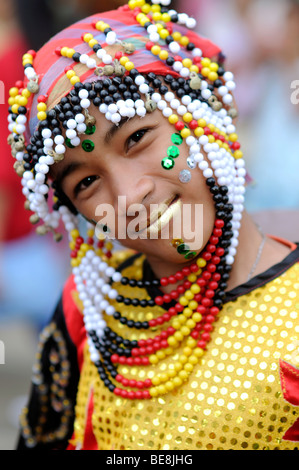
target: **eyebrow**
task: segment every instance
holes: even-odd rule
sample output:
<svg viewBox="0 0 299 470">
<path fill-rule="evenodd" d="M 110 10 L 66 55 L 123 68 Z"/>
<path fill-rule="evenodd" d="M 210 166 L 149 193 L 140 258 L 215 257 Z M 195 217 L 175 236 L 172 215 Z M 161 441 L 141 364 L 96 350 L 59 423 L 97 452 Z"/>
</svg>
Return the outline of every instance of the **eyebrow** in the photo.
<svg viewBox="0 0 299 470">
<path fill-rule="evenodd" d="M 60 189 L 62 188 L 62 184 L 65 178 L 76 171 L 77 170 L 84 166 L 84 162 L 69 162 L 64 168 L 60 174 L 58 174 L 57 179 L 56 177 L 55 181 L 57 185 Z"/>
<path fill-rule="evenodd" d="M 104 139 L 105 143 L 108 144 L 110 143 L 112 139 L 115 135 L 121 128 L 121 127 L 129 121 L 129 118 L 124 116 L 118 124 L 113 124 L 107 132 Z"/>
</svg>

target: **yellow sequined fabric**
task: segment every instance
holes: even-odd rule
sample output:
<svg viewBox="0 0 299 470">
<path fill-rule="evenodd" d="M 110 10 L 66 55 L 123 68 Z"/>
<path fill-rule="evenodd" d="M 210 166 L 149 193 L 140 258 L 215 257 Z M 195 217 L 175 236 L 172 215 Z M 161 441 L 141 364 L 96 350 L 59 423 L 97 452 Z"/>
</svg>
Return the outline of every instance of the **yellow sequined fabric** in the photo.
<svg viewBox="0 0 299 470">
<path fill-rule="evenodd" d="M 284 435 L 294 424 L 299 417 L 299 407 L 291 405 L 283 396 L 280 377 L 280 359 L 299 369 L 299 262 L 277 278 L 232 302 L 226 303 L 217 321 L 206 353 L 189 378 L 180 388 L 161 397 L 148 400 L 132 400 L 116 397 L 103 384 L 95 367 L 91 362 L 86 348 L 77 399 L 74 443 L 78 448 L 82 448 L 86 429 L 88 404 L 93 396 L 92 428 L 99 450 L 250 450 L 290 450 L 299 448 L 299 442 L 284 440 Z M 129 378 L 144 380 L 166 370 L 178 358 L 179 354 L 162 361 L 157 365 L 130 368 L 120 365 L 119 373 Z M 161 312 L 159 307 L 143 309 L 117 308 L 122 314 L 140 321 L 156 318 Z M 132 340 L 149 338 L 149 332 L 136 332 L 107 317 L 107 325 L 124 337 Z M 123 271 L 123 275 L 139 279 L 142 274 L 142 259 L 137 259 L 134 264 Z M 121 295 L 144 298 L 146 294 L 139 289 L 118 285 Z M 151 330 L 151 337 L 157 335 L 159 330 Z"/>
</svg>

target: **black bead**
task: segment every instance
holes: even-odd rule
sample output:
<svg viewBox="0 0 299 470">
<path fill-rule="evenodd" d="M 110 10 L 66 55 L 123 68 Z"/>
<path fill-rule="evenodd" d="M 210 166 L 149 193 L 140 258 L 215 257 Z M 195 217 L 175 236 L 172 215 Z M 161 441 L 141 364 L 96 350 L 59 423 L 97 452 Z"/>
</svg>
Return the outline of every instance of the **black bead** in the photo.
<svg viewBox="0 0 299 470">
<path fill-rule="evenodd" d="M 206 180 L 206 184 L 211 187 L 215 185 L 216 183 L 215 179 L 211 177 L 212 178 L 207 178 Z"/>
<path fill-rule="evenodd" d="M 77 52 L 75 52 L 72 57 L 72 58 L 75 62 L 79 62 L 80 60 L 80 58 L 81 54 Z"/>
<path fill-rule="evenodd" d="M 127 298 L 124 299 L 124 304 L 128 306 L 129 305 L 131 305 L 131 299 Z"/>
<path fill-rule="evenodd" d="M 139 306 L 140 302 L 139 299 L 135 299 L 137 298 L 133 299 L 132 298 L 131 302 L 133 306 Z"/>
</svg>

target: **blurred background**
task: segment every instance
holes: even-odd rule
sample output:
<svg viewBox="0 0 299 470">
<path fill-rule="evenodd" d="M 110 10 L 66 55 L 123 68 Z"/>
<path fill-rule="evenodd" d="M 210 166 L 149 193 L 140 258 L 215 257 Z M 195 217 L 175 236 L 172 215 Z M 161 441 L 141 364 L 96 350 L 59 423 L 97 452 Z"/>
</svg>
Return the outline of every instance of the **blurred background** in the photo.
<svg viewBox="0 0 299 470">
<path fill-rule="evenodd" d="M 236 99 L 239 110 L 238 134 L 253 183 L 248 186 L 246 208 L 266 232 L 299 242 L 299 102 L 299 92 L 291 88 L 299 78 L 299 0 L 178 0 L 172 2 L 172 7 L 193 16 L 198 20 L 197 31 L 219 44 L 227 58 L 227 68 L 234 73 L 237 82 Z M 29 222 L 19 181 L 12 168 L 13 163 L 7 143 L 7 101 L 9 88 L 22 78 L 21 57 L 29 49 L 37 49 L 60 29 L 87 15 L 125 5 L 127 1 L 96 0 L 0 0 L 0 79 L 5 88 L 5 102 L 0 102 L 0 140 L 1 146 L 0 195 L 0 339 L 5 345 L 5 364 L 0 364 L 0 450 L 14 450 L 18 433 L 18 417 L 29 390 L 32 365 L 34 360 L 39 331 L 48 320 L 60 296 L 63 283 L 69 274 L 69 266 L 67 240 L 55 245 L 51 238 L 38 238 Z"/>
</svg>

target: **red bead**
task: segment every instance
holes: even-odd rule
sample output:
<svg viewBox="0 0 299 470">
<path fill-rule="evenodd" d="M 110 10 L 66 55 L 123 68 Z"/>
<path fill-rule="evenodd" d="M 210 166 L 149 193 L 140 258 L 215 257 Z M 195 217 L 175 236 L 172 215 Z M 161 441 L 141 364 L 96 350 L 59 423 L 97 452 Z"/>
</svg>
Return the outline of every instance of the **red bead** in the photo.
<svg viewBox="0 0 299 470">
<path fill-rule="evenodd" d="M 206 297 L 209 299 L 213 298 L 215 294 L 213 290 L 212 289 L 208 289 L 205 293 Z"/>
<path fill-rule="evenodd" d="M 119 363 L 123 365 L 126 364 L 126 357 L 120 356 L 119 359 Z"/>
<path fill-rule="evenodd" d="M 215 273 L 212 275 L 212 279 L 217 282 L 221 280 L 221 276 L 220 273 Z"/>
<path fill-rule="evenodd" d="M 134 364 L 134 358 L 130 357 L 131 358 L 127 358 L 127 365 L 133 366 Z"/>
<path fill-rule="evenodd" d="M 183 277 L 183 273 L 179 271 L 179 273 L 178 271 L 175 275 L 175 278 L 178 280 L 182 280 L 184 276 Z"/>
<path fill-rule="evenodd" d="M 142 339 L 138 341 L 138 346 L 141 347 L 145 347 L 146 345 L 146 340 L 142 340 Z"/>
<path fill-rule="evenodd" d="M 121 383 L 123 378 L 123 376 L 119 374 L 118 374 L 115 379 L 116 379 L 116 381 Z"/>
<path fill-rule="evenodd" d="M 206 342 L 202 340 L 200 340 L 199 342 L 198 340 L 197 346 L 202 349 L 205 349 L 206 347 Z"/>
<path fill-rule="evenodd" d="M 223 228 L 224 226 L 224 221 L 221 219 L 216 219 L 215 223 L 215 227 L 219 228 Z"/>
<path fill-rule="evenodd" d="M 213 316 L 219 315 L 218 314 L 220 310 L 218 307 L 215 306 L 211 307 L 210 312 Z"/>
<path fill-rule="evenodd" d="M 156 319 L 156 321 L 158 325 L 162 325 L 164 322 L 163 318 L 161 317 L 160 317 Z"/>
<path fill-rule="evenodd" d="M 169 335 L 168 335 L 167 331 L 162 331 L 160 337 L 161 335 L 161 339 L 167 339 Z"/>
<path fill-rule="evenodd" d="M 129 380 L 124 377 L 123 377 L 122 381 L 121 381 L 124 386 L 127 387 L 128 387 L 129 383 Z"/>
<path fill-rule="evenodd" d="M 165 313 L 162 318 L 163 318 L 164 323 L 165 322 L 167 322 L 171 319 L 171 315 L 169 313 Z"/>
<path fill-rule="evenodd" d="M 149 325 L 150 327 L 154 327 L 158 325 L 157 324 L 156 319 L 153 319 L 149 321 Z"/>
<path fill-rule="evenodd" d="M 178 121 L 175 125 L 176 130 L 181 131 L 183 130 L 185 126 L 184 122 L 180 121 Z"/>
<path fill-rule="evenodd" d="M 76 258 L 77 256 L 77 251 L 73 250 L 70 254 L 71 259 L 72 258 Z"/>
<path fill-rule="evenodd" d="M 191 337 L 194 339 L 198 339 L 199 335 L 199 332 L 195 331 L 194 330 L 191 334 Z"/>
<path fill-rule="evenodd" d="M 222 248 L 220 247 L 216 249 L 216 255 L 221 257 L 222 256 L 224 255 L 225 250 Z"/>
<path fill-rule="evenodd" d="M 163 305 L 164 301 L 163 302 L 163 297 L 159 296 L 155 298 L 155 303 L 160 306 Z"/>
<path fill-rule="evenodd" d="M 186 289 L 182 286 L 178 286 L 176 290 L 177 290 L 177 291 L 180 295 L 183 294 L 184 294 L 185 290 Z"/>
<path fill-rule="evenodd" d="M 128 394 L 128 398 L 131 399 L 135 399 L 136 397 L 135 392 L 133 391 L 129 391 Z"/>
<path fill-rule="evenodd" d="M 55 54 L 59 56 L 61 56 L 61 51 L 62 47 L 57 47 L 55 50 Z"/>
<path fill-rule="evenodd" d="M 184 308 L 181 304 L 177 303 L 175 307 L 176 311 L 178 312 L 182 312 Z"/>
<path fill-rule="evenodd" d="M 169 294 L 165 294 L 163 297 L 164 303 L 170 303 L 171 301 L 172 300 L 170 295 Z"/>
<path fill-rule="evenodd" d="M 178 291 L 176 290 L 172 292 L 171 293 L 170 295 L 172 299 L 177 299 L 179 295 Z"/>
<path fill-rule="evenodd" d="M 170 282 L 168 283 L 175 284 L 176 284 L 177 280 L 175 276 L 169 276 L 168 281 Z"/>
<path fill-rule="evenodd" d="M 219 228 L 214 228 L 213 233 L 217 238 L 218 236 L 218 238 L 222 236 L 222 230 Z"/>
<path fill-rule="evenodd" d="M 120 396 L 121 394 L 121 389 L 116 387 L 113 392 L 115 395 Z"/>
<path fill-rule="evenodd" d="M 115 59 L 120 60 L 123 55 L 124 54 L 120 51 L 117 51 L 115 54 Z"/>
<path fill-rule="evenodd" d="M 202 305 L 201 305 L 197 307 L 196 311 L 202 315 L 205 315 L 206 313 L 206 307 Z"/>
<path fill-rule="evenodd" d="M 200 302 L 201 302 L 203 296 L 201 295 L 203 294 L 197 294 L 194 296 L 194 300 L 199 303 Z"/>
<path fill-rule="evenodd" d="M 146 349 L 146 354 L 149 355 L 153 354 L 154 352 L 154 350 L 152 346 L 148 346 Z"/>
<path fill-rule="evenodd" d="M 152 382 L 151 379 L 145 379 L 144 384 L 146 388 L 148 388 L 152 386 Z"/>
<path fill-rule="evenodd" d="M 205 280 L 201 278 L 199 278 L 196 282 L 198 286 L 203 287 L 205 287 L 206 283 L 206 280 Z"/>
<path fill-rule="evenodd" d="M 149 359 L 145 357 L 146 358 L 141 358 L 141 365 L 149 365 Z"/>
<path fill-rule="evenodd" d="M 136 384 L 136 388 L 142 389 L 144 387 L 144 383 L 141 381 L 137 381 Z"/>
<path fill-rule="evenodd" d="M 149 40 L 146 44 L 146 48 L 149 52 L 155 44 L 156 43 L 154 43 L 150 41 Z"/>
<path fill-rule="evenodd" d="M 177 61 L 183 62 L 181 61 L 183 60 L 181 56 L 177 55 L 175 57 L 174 55 L 174 60 Z"/>
<path fill-rule="evenodd" d="M 215 319 L 216 318 L 212 315 L 208 315 L 205 317 L 205 321 L 208 323 L 212 323 L 210 324 L 214 323 Z"/>
<path fill-rule="evenodd" d="M 184 267 L 182 270 L 182 272 L 184 276 L 188 276 L 191 272 L 190 268 L 188 267 Z"/>
<path fill-rule="evenodd" d="M 183 284 L 184 288 L 186 289 L 190 289 L 190 288 L 192 284 L 190 281 L 185 281 Z"/>
<path fill-rule="evenodd" d="M 234 150 L 238 150 L 242 147 L 241 146 L 239 142 L 234 142 L 232 145 L 232 149 Z"/>
<path fill-rule="evenodd" d="M 48 98 L 46 95 L 40 95 L 37 100 L 39 103 L 46 103 Z"/>
<path fill-rule="evenodd" d="M 142 365 L 142 358 L 138 357 L 134 358 L 134 364 L 138 366 L 141 365 Z"/>
<path fill-rule="evenodd" d="M 36 55 L 36 51 L 31 49 L 31 50 L 28 51 L 27 54 L 32 55 L 33 59 Z"/>
<path fill-rule="evenodd" d="M 165 349 L 168 348 L 169 345 L 168 344 L 167 340 L 162 340 L 161 343 L 161 347 Z"/>
<path fill-rule="evenodd" d="M 209 280 L 211 277 L 211 273 L 207 271 L 205 271 L 202 275 L 202 276 L 205 280 Z"/>
<path fill-rule="evenodd" d="M 144 399 L 150 399 L 151 397 L 150 393 L 148 392 L 150 391 L 143 391 L 142 394 Z"/>
<path fill-rule="evenodd" d="M 166 286 L 168 285 L 168 280 L 165 276 L 164 278 L 161 278 L 160 282 L 161 286 L 165 287 Z"/>
<path fill-rule="evenodd" d="M 210 307 L 211 305 L 211 300 L 208 298 L 203 298 L 202 301 L 202 305 L 205 307 Z"/>
<path fill-rule="evenodd" d="M 132 379 L 129 380 L 129 385 L 131 388 L 135 388 L 136 386 L 136 380 Z"/>
<path fill-rule="evenodd" d="M 204 326 L 204 330 L 205 332 L 209 332 L 213 331 L 213 327 L 210 323 L 205 325 Z"/>
<path fill-rule="evenodd" d="M 170 336 L 174 334 L 176 331 L 173 327 L 169 327 L 168 329 L 167 327 L 167 332 L 168 332 Z"/>
<path fill-rule="evenodd" d="M 214 263 L 216 265 L 220 263 L 221 262 L 221 258 L 218 256 L 213 256 L 212 259 L 212 263 Z"/>
<path fill-rule="evenodd" d="M 204 260 L 209 261 L 211 259 L 212 255 L 211 253 L 207 252 L 202 255 L 202 256 Z"/>
<path fill-rule="evenodd" d="M 210 289 L 215 290 L 218 288 L 218 283 L 214 281 L 213 281 L 209 283 L 209 287 Z"/>
<path fill-rule="evenodd" d="M 206 127 L 205 126 L 204 131 L 205 135 L 210 135 L 211 133 L 211 132 L 210 128 Z"/>
<path fill-rule="evenodd" d="M 196 120 L 192 120 L 189 124 L 189 127 L 194 130 L 195 129 L 198 127 L 198 122 Z"/>
<path fill-rule="evenodd" d="M 216 265 L 212 263 L 210 263 L 207 268 L 210 273 L 211 271 L 211 273 L 216 271 Z"/>
<path fill-rule="evenodd" d="M 217 245 L 219 241 L 219 238 L 214 235 L 210 237 L 210 243 L 214 245 Z"/>
<path fill-rule="evenodd" d="M 210 341 L 211 339 L 211 337 L 209 333 L 206 332 L 201 334 L 203 335 L 201 336 L 202 340 L 206 342 L 206 343 Z"/>
<path fill-rule="evenodd" d="M 214 244 L 209 244 L 207 247 L 207 251 L 210 253 L 214 253 L 216 250 L 216 248 Z"/>
<path fill-rule="evenodd" d="M 124 398 L 128 398 L 128 392 L 127 391 L 122 389 L 120 395 Z"/>
<path fill-rule="evenodd" d="M 193 64 L 196 65 L 201 64 L 201 59 L 202 61 L 201 57 L 194 57 L 193 60 Z"/>
<path fill-rule="evenodd" d="M 111 357 L 111 361 L 114 363 L 117 363 L 119 359 L 119 356 L 117 354 L 113 354 Z"/>
</svg>

